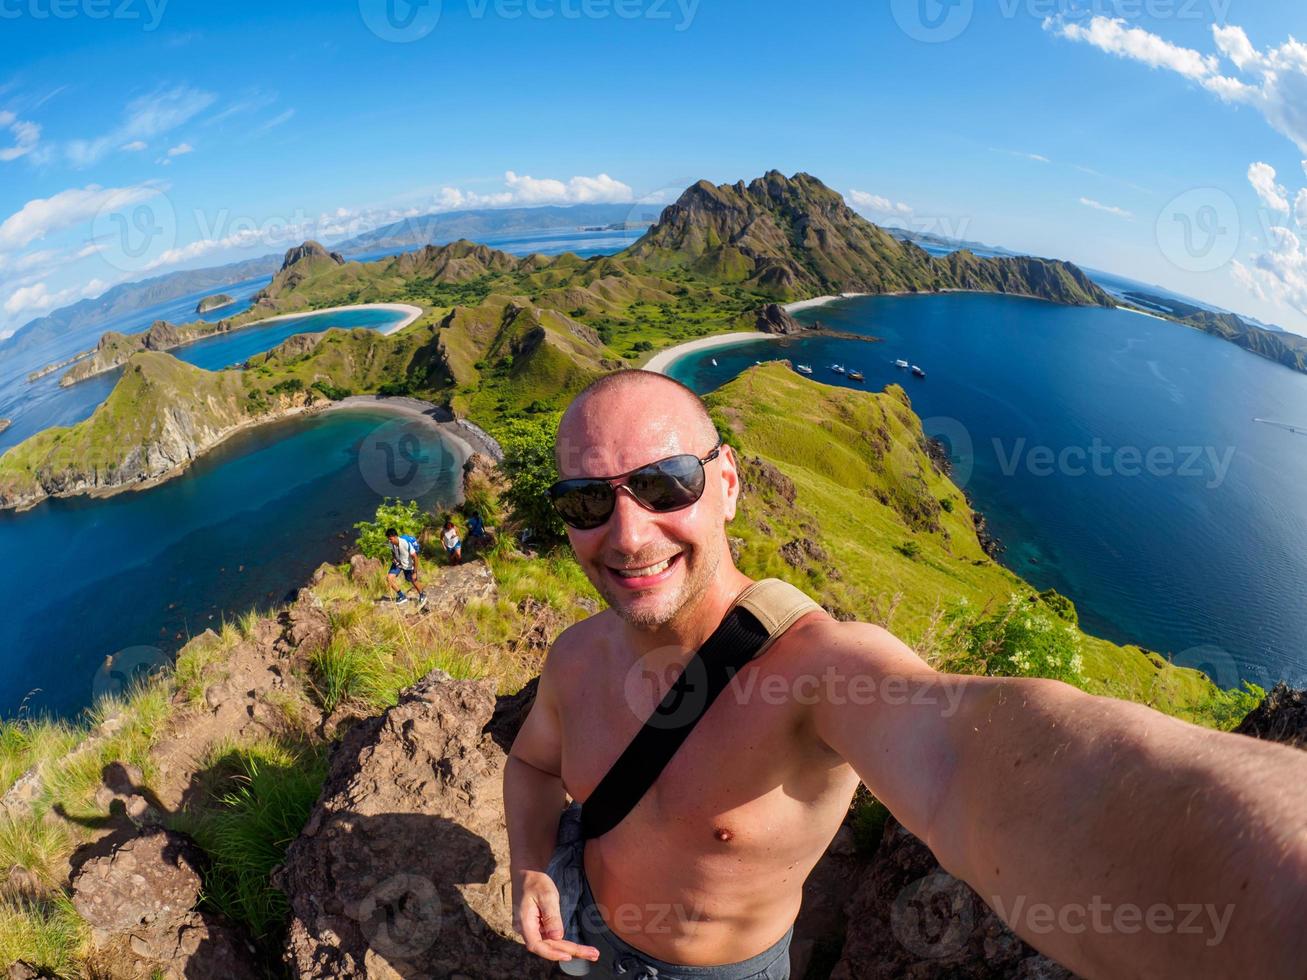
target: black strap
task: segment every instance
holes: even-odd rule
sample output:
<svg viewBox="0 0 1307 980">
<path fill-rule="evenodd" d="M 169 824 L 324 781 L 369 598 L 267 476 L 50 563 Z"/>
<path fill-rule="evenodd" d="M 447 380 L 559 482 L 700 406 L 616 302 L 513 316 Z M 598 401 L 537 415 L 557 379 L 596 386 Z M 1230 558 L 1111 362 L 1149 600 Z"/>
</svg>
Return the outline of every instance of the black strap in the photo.
<svg viewBox="0 0 1307 980">
<path fill-rule="evenodd" d="M 582 806 L 582 829 L 585 839 L 600 837 L 616 827 L 637 805 L 720 694 L 737 674 L 757 653 L 770 634 L 751 612 L 738 606 L 733 608 L 688 664 L 641 729 Z"/>
</svg>

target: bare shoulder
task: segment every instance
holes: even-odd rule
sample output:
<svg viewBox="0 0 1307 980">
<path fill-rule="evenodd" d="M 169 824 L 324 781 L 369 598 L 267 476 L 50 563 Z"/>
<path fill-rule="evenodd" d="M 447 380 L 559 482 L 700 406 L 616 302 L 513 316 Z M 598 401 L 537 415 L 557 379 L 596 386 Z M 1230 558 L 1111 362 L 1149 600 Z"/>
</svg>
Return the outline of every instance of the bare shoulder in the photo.
<svg viewBox="0 0 1307 980">
<path fill-rule="evenodd" d="M 910 647 L 892 633 L 880 626 L 866 622 L 838 620 L 824 612 L 813 612 L 800 619 L 775 645 L 788 657 L 796 658 L 807 666 L 858 666 L 866 670 L 935 673 Z"/>
<path fill-rule="evenodd" d="M 568 627 L 555 639 L 548 652 L 542 676 L 556 683 L 564 683 L 579 670 L 588 665 L 593 666 L 595 650 L 606 646 L 616 624 L 615 614 L 611 610 L 605 609 Z"/>
</svg>

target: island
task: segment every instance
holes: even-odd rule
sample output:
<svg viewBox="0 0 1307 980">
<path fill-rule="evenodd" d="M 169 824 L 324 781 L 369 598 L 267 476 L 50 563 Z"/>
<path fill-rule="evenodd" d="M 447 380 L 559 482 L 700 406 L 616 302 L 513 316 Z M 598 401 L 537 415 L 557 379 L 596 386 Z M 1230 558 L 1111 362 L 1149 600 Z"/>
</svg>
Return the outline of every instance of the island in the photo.
<svg viewBox="0 0 1307 980">
<path fill-rule="evenodd" d="M 232 297 L 226 294 L 218 294 L 205 297 L 198 302 L 195 312 L 200 315 L 231 305 L 236 301 Z"/>
<path fill-rule="evenodd" d="M 124 365 L 127 369 L 108 399 L 84 422 L 35 435 L 0 458 L 0 507 L 28 507 L 47 496 L 111 492 L 156 481 L 176 472 L 238 428 L 358 393 L 421 397 L 475 422 L 560 408 L 574 392 L 602 373 L 642 363 L 660 349 L 712 334 L 801 329 L 779 306 L 844 294 L 924 294 L 968 290 L 1032 297 L 1065 304 L 1112 307 L 1116 302 L 1071 263 L 1028 257 L 983 258 L 966 250 L 938 259 L 853 212 L 839 194 L 811 175 L 772 172 L 747 184 L 695 183 L 632 246 L 616 254 L 583 259 L 573 254 L 516 256 L 465 240 L 369 262 L 350 262 L 312 241 L 289 250 L 272 282 L 255 296 L 251 309 L 234 318 L 176 326 L 159 320 L 141 335 L 105 334 L 94 352 L 64 375 L 63 385 Z M 184 364 L 165 352 L 181 343 L 267 318 L 353 303 L 406 302 L 438 314 L 395 334 L 339 329 L 295 336 L 237 369 L 212 373 Z"/>
</svg>

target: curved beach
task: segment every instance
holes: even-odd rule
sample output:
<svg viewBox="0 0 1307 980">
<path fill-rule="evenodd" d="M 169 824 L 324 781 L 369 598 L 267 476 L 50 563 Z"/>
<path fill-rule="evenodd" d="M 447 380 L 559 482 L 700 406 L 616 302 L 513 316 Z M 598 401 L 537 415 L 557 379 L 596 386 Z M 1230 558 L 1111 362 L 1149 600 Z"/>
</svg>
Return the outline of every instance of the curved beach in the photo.
<svg viewBox="0 0 1307 980">
<path fill-rule="evenodd" d="M 698 351 L 731 345 L 743 341 L 777 339 L 782 335 L 753 331 L 722 334 L 701 338 L 674 346 L 658 352 L 642 366 L 643 370 L 664 374 L 673 362 L 686 355 Z"/>
<path fill-rule="evenodd" d="M 394 325 L 378 332 L 384 335 L 392 334 L 408 326 L 422 315 L 423 309 L 410 304 L 385 302 L 387 303 L 374 303 L 354 304 L 275 315 L 246 323 L 228 333 L 264 325 L 278 321 L 302 317 L 356 310 L 374 309 L 406 313 L 405 318 Z M 199 336 L 196 340 L 205 339 Z"/>
</svg>

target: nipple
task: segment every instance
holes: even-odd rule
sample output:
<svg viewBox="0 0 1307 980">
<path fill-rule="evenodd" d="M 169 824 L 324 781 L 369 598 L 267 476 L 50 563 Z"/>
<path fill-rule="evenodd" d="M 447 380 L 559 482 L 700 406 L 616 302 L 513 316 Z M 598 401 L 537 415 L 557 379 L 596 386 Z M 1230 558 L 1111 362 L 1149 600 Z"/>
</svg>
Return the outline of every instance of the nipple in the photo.
<svg viewBox="0 0 1307 980">
<path fill-rule="evenodd" d="M 733 832 L 727 828 L 723 827 L 719 827 L 715 831 L 714 835 L 718 841 L 725 842 L 730 842 L 735 836 Z"/>
</svg>

